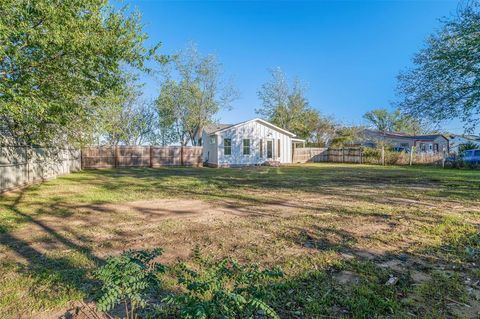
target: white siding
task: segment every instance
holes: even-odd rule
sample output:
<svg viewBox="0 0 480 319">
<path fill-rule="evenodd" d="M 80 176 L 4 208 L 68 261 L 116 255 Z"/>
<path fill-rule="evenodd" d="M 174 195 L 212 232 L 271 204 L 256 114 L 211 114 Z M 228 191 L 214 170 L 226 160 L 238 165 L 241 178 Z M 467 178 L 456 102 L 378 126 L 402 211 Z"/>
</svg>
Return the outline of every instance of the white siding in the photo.
<svg viewBox="0 0 480 319">
<path fill-rule="evenodd" d="M 216 133 L 218 146 L 218 160 L 217 164 L 220 166 L 225 165 L 250 165 L 261 164 L 267 160 L 266 155 L 267 151 L 266 146 L 266 141 L 270 139 L 273 141 L 273 160 L 277 160 L 283 163 L 291 163 L 292 157 L 292 146 L 291 137 L 279 131 L 269 127 L 257 121 L 250 121 L 242 125 L 231 128 L 221 132 Z M 223 150 L 223 142 L 225 138 L 231 138 L 232 142 L 232 155 L 224 155 Z M 243 139 L 250 139 L 250 155 L 243 155 Z M 260 156 L 260 139 L 263 143 L 263 156 Z M 280 158 L 278 158 L 278 140 L 280 140 Z"/>
</svg>

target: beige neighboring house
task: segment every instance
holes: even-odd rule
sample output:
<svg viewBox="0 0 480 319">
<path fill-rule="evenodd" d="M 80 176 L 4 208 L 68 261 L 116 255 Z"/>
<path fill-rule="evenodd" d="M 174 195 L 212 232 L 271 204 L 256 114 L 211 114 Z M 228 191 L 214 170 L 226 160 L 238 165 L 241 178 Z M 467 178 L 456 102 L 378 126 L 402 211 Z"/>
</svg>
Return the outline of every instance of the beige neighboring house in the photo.
<svg viewBox="0 0 480 319">
<path fill-rule="evenodd" d="M 377 130 L 365 129 L 363 135 L 361 145 L 368 147 L 375 147 L 382 142 L 399 151 L 410 151 L 415 146 L 416 152 L 423 153 L 449 153 L 449 141 L 447 137 L 441 134 L 417 135 L 412 135 L 395 132 L 382 132 Z"/>
</svg>

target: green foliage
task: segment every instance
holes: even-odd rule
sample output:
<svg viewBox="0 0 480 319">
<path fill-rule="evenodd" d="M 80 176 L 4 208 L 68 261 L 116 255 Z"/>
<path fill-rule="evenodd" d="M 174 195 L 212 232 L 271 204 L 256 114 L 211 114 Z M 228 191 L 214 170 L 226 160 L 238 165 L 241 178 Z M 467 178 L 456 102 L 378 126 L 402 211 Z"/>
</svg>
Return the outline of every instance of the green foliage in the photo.
<svg viewBox="0 0 480 319">
<path fill-rule="evenodd" d="M 143 45 L 148 36 L 143 33 L 139 13 L 128 14 L 126 9 L 118 10 L 109 5 L 107 0 L 38 0 L 34 1 L 20 0 L 3 0 L 0 9 L 0 125 L 18 139 L 28 143 L 50 143 L 61 140 L 76 141 L 85 139 L 91 125 L 97 119 L 105 98 L 113 94 L 121 92 L 127 77 L 126 70 L 147 70 L 143 62 L 155 54 L 157 46 L 148 51 Z"/>
<path fill-rule="evenodd" d="M 369 111 L 365 113 L 363 117 L 366 120 L 376 129 L 383 132 L 388 131 L 393 131 L 393 120 L 394 122 L 393 116 L 388 110 L 384 109 L 374 109 L 376 110 Z"/>
<path fill-rule="evenodd" d="M 164 271 L 164 267 L 153 260 L 162 253 L 162 249 L 152 249 L 154 250 L 132 251 L 130 250 L 123 253 L 119 256 L 109 258 L 104 266 L 103 266 L 96 272 L 96 276 L 102 283 L 102 293 L 97 302 L 97 308 L 101 311 L 109 311 L 118 304 L 123 303 L 125 307 L 126 317 L 134 318 L 137 309 L 145 306 L 148 292 L 159 287 L 159 281 L 157 275 Z"/>
<path fill-rule="evenodd" d="M 467 142 L 469 143 L 461 144 L 459 147 L 459 154 L 461 154 L 466 151 L 469 150 L 476 149 L 480 148 L 480 145 L 476 144 L 472 142 Z"/>
<path fill-rule="evenodd" d="M 336 147 L 346 147 L 359 142 L 359 141 L 362 137 L 363 127 L 352 126 L 350 127 L 343 127 L 337 130 L 336 134 L 333 138 L 331 144 L 331 146 Z"/>
<path fill-rule="evenodd" d="M 321 119 L 319 112 L 309 106 L 309 102 L 305 96 L 305 90 L 302 86 L 299 80 L 295 80 L 291 88 L 289 85 L 286 76 L 280 68 L 270 70 L 272 78 L 269 82 L 263 84 L 258 93 L 258 95 L 262 102 L 262 108 L 256 110 L 256 112 L 277 126 L 295 133 L 299 138 L 309 139 L 319 126 Z"/>
<path fill-rule="evenodd" d="M 414 67 L 399 75 L 398 91 L 402 98 L 399 106 L 409 113 L 420 118 L 428 118 L 436 122 L 458 118 L 463 121 L 467 129 L 473 130 L 479 121 L 480 103 L 480 95 L 478 91 L 480 80 L 480 69 L 477 64 L 480 59 L 480 53 L 478 49 L 480 41 L 480 4 L 478 0 L 464 2 L 463 7 L 459 7 L 457 14 L 449 18 L 443 19 L 442 24 L 438 31 L 428 38 L 424 48 L 419 51 L 413 59 Z"/>
<path fill-rule="evenodd" d="M 399 109 L 392 112 L 390 112 L 386 109 L 376 109 L 367 112 L 362 116 L 368 122 L 370 126 L 382 132 L 400 132 L 415 135 L 421 134 L 425 134 L 429 132 L 427 123 L 422 123 L 419 119 L 415 118 L 411 115 L 401 113 Z"/>
<path fill-rule="evenodd" d="M 364 147 L 363 149 L 362 147 L 362 155 L 364 159 L 368 161 L 371 160 L 380 160 L 381 158 L 381 149 L 379 148 L 368 147 Z"/>
<path fill-rule="evenodd" d="M 362 156 L 365 162 L 370 163 L 381 163 L 382 157 L 382 147 L 371 148 L 373 147 L 362 147 Z M 387 165 L 395 165 L 399 161 L 401 157 L 404 152 L 393 151 L 390 147 L 385 147 L 384 151 L 385 163 Z"/>
<path fill-rule="evenodd" d="M 98 126 L 95 133 L 97 134 L 99 140 L 99 144 L 107 143 L 111 145 L 117 145 L 120 143 L 127 145 L 140 145 L 146 142 L 154 143 L 158 141 L 159 136 L 158 125 L 159 121 L 157 111 L 153 103 L 149 103 L 141 99 L 141 93 L 139 90 L 139 86 L 131 82 L 126 84 L 123 91 L 105 102 L 102 109 L 99 113 Z"/>
<path fill-rule="evenodd" d="M 176 273 L 179 284 L 186 290 L 180 294 L 166 298 L 167 303 L 177 308 L 181 317 L 186 319 L 221 318 L 253 318 L 259 315 L 270 318 L 279 318 L 275 311 L 263 300 L 266 290 L 265 285 L 275 279 L 282 277 L 283 273 L 277 269 L 260 269 L 255 265 L 242 265 L 231 259 L 225 259 L 216 263 L 198 259 L 200 270 L 195 269 L 184 264 L 179 265 Z"/>
<path fill-rule="evenodd" d="M 211 54 L 204 56 L 200 55 L 195 46 L 190 46 L 185 50 L 181 51 L 172 57 L 171 63 L 164 67 L 164 79 L 156 104 L 160 115 L 161 127 L 165 130 L 172 131 L 176 141 L 186 145 L 190 140 L 194 146 L 197 142 L 195 136 L 207 125 L 212 123 L 216 114 L 222 109 L 229 109 L 232 102 L 239 96 L 232 85 L 225 84 L 222 78 L 222 68 L 216 57 Z"/>
<path fill-rule="evenodd" d="M 459 302 L 465 302 L 467 297 L 467 292 L 461 277 L 456 273 L 449 275 L 440 271 L 436 271 L 431 274 L 431 279 L 417 287 L 416 291 L 416 295 L 421 299 L 423 307 L 426 307 L 422 311 L 429 314 L 433 318 L 444 318 L 451 315 L 449 305 L 452 301 Z"/>
</svg>

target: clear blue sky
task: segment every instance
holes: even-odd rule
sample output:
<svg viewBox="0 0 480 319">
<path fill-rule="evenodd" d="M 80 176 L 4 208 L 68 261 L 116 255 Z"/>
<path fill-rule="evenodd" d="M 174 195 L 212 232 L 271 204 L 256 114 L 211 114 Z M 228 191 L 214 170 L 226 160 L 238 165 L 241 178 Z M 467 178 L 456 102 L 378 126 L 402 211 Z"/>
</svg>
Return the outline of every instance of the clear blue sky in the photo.
<svg viewBox="0 0 480 319">
<path fill-rule="evenodd" d="M 256 117 L 254 110 L 261 105 L 256 93 L 261 85 L 269 79 L 267 68 L 280 67 L 291 77 L 297 76 L 308 85 L 307 95 L 312 106 L 324 114 L 333 116 L 344 124 L 362 124 L 362 114 L 373 108 L 388 107 L 395 98 L 396 74 L 410 65 L 413 54 L 421 47 L 426 37 L 440 25 L 438 20 L 453 13 L 457 7 L 458 1 L 379 1 L 289 2 L 285 1 L 199 2 L 125 0 L 127 4 L 139 8 L 152 42 L 163 42 L 162 53 L 171 53 L 183 48 L 190 42 L 196 43 L 201 53 L 215 53 L 224 66 L 225 75 L 232 77 L 242 97 L 234 103 L 234 110 L 221 112 L 218 119 L 222 122 L 232 123 Z M 150 77 L 145 88 L 146 96 L 154 98 L 158 93 L 158 84 Z M 449 130 L 461 132 L 461 124 L 451 123 L 446 126 Z"/>
</svg>

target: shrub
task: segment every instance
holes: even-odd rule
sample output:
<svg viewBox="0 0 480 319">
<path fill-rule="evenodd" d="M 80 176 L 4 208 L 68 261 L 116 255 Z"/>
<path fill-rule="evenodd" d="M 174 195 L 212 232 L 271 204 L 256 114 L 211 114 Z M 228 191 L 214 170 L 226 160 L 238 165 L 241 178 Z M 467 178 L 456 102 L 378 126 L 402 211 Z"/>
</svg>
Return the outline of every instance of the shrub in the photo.
<svg viewBox="0 0 480 319">
<path fill-rule="evenodd" d="M 459 154 L 463 154 L 465 151 L 469 150 L 476 149 L 480 148 L 480 145 L 478 145 L 472 142 L 468 142 L 464 144 L 462 144 L 460 145 L 458 149 L 459 149 Z"/>
<path fill-rule="evenodd" d="M 162 253 L 162 249 L 152 249 L 154 250 L 132 251 L 133 250 L 126 251 L 119 256 L 111 257 L 107 259 L 106 264 L 96 271 L 96 278 L 102 282 L 101 295 L 97 302 L 97 308 L 101 311 L 109 311 L 118 304 L 124 303 L 126 318 L 132 318 L 136 317 L 136 311 L 146 305 L 146 299 L 148 292 L 159 287 L 159 282 L 157 274 L 164 271 L 164 267 L 153 260 Z"/>
<path fill-rule="evenodd" d="M 177 266 L 176 276 L 179 284 L 184 288 L 184 292 L 164 299 L 169 305 L 173 306 L 181 317 L 186 319 L 221 318 L 253 318 L 257 316 L 272 318 L 279 318 L 274 310 L 262 300 L 265 292 L 265 285 L 268 281 L 284 276 L 279 269 L 267 269 L 261 270 L 255 265 L 241 265 L 233 259 L 225 259 L 214 264 L 202 259 L 199 264 L 201 269 L 197 270 L 182 263 Z"/>
<path fill-rule="evenodd" d="M 362 155 L 365 162 L 374 163 L 381 163 L 382 156 L 382 152 L 381 147 L 373 148 L 369 147 L 365 147 L 363 148 L 362 149 Z M 386 147 L 384 151 L 385 157 L 385 164 L 390 165 L 392 165 L 397 164 L 401 157 L 403 153 L 402 152 L 398 152 L 387 148 Z"/>
<path fill-rule="evenodd" d="M 368 147 L 364 147 L 363 149 L 362 147 L 362 155 L 365 160 L 373 160 L 377 161 L 381 160 L 381 149 L 377 148 Z"/>
</svg>

